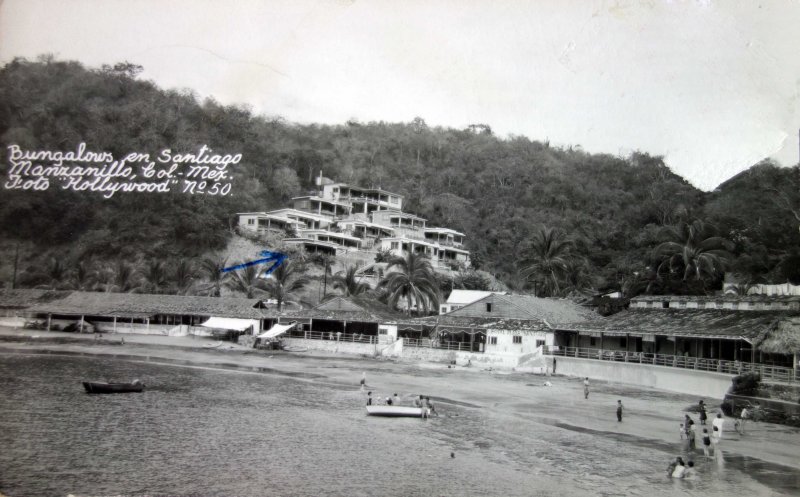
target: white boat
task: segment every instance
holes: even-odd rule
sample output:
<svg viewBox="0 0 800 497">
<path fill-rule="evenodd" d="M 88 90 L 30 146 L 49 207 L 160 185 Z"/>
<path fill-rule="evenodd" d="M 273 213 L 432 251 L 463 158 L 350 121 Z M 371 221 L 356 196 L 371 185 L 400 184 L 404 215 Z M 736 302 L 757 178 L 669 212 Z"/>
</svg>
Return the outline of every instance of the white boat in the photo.
<svg viewBox="0 0 800 497">
<path fill-rule="evenodd" d="M 369 415 L 377 416 L 396 417 L 422 417 L 423 413 L 423 408 L 406 406 L 372 405 L 368 405 L 366 408 Z"/>
</svg>

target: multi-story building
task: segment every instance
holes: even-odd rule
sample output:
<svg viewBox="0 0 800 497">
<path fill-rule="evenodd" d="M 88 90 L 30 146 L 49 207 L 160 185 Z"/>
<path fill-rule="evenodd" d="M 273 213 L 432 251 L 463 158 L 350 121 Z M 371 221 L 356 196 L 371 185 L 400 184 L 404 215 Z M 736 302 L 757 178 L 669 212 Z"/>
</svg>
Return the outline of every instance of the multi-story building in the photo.
<svg viewBox="0 0 800 497">
<path fill-rule="evenodd" d="M 361 253 L 367 261 L 380 251 L 388 251 L 401 256 L 411 251 L 428 255 L 434 267 L 439 269 L 469 265 L 469 251 L 464 248 L 465 234 L 448 228 L 428 227 L 424 218 L 402 211 L 404 196 L 376 188 L 361 188 L 342 183 L 323 184 L 316 194 L 292 198 L 292 207 L 266 212 L 239 213 L 239 228 L 262 234 L 270 233 L 282 238 L 285 243 L 302 246 L 312 252 L 322 252 L 334 255 Z"/>
</svg>

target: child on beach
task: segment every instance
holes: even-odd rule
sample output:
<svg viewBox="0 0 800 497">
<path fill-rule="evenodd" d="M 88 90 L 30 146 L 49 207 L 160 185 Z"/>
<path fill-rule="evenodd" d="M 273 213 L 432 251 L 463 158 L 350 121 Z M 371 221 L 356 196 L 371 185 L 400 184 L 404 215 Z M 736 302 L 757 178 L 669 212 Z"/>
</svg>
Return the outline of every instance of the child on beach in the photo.
<svg viewBox="0 0 800 497">
<path fill-rule="evenodd" d="M 703 448 L 704 456 L 709 459 L 709 452 L 711 444 L 711 439 L 708 433 L 708 430 L 704 428 L 703 431 L 703 438 L 702 436 L 703 444 Z"/>
<path fill-rule="evenodd" d="M 623 404 L 622 406 L 621 400 L 618 400 L 616 411 L 618 422 L 622 422 Z"/>
</svg>

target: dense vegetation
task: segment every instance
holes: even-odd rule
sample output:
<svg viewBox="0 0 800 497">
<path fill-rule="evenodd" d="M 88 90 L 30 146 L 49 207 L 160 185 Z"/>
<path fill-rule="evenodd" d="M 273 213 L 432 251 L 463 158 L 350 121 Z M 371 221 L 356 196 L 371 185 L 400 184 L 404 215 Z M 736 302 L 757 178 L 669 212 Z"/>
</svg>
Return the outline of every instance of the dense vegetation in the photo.
<svg viewBox="0 0 800 497">
<path fill-rule="evenodd" d="M 584 153 L 579 147 L 562 148 L 520 136 L 499 138 L 483 123 L 463 129 L 430 127 L 419 117 L 408 123 L 352 122 L 335 126 L 292 124 L 278 117 L 255 116 L 246 107 L 221 105 L 210 98 L 201 102 L 189 91 L 164 90 L 136 77 L 141 68 L 125 63 L 94 69 L 44 56 L 35 62 L 17 58 L 0 70 L 0 142 L 28 148 L 67 150 L 84 141 L 89 148 L 121 155 L 133 150 L 154 153 L 163 148 L 191 151 L 206 143 L 219 153 L 242 153 L 244 158 L 236 167 L 232 196 L 211 198 L 178 194 L 119 194 L 108 200 L 97 194 L 50 190 L 42 192 L 2 191 L 0 198 L 0 238 L 4 239 L 2 278 L 10 283 L 17 249 L 21 247 L 19 284 L 34 286 L 53 281 L 47 270 L 55 259 L 73 279 L 82 260 L 111 269 L 125 260 L 145 274 L 147 265 L 160 260 L 173 272 L 181 259 L 199 259 L 223 248 L 232 231 L 236 212 L 273 209 L 286 206 L 290 198 L 313 189 L 317 175 L 363 186 L 376 186 L 405 195 L 406 209 L 429 219 L 428 225 L 450 227 L 466 233 L 475 266 L 491 273 L 514 289 L 546 294 L 563 294 L 584 289 L 691 293 L 709 292 L 719 287 L 724 269 L 741 274 L 743 281 L 800 282 L 800 170 L 763 162 L 706 194 L 671 172 L 660 158 L 637 152 L 628 157 Z M 679 238 L 701 219 L 704 232 Z M 695 255 L 683 260 L 681 245 Z"/>
</svg>

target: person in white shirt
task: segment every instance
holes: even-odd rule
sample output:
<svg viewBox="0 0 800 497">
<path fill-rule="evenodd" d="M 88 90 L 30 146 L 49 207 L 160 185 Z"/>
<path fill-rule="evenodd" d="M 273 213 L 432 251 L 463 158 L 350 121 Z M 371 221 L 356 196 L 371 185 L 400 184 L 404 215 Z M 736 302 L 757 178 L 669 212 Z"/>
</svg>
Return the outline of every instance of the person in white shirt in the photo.
<svg viewBox="0 0 800 497">
<path fill-rule="evenodd" d="M 672 478 L 683 478 L 685 474 L 686 467 L 684 465 L 682 460 L 678 462 L 672 474 Z"/>
<path fill-rule="evenodd" d="M 716 432 L 716 436 L 720 439 L 722 439 L 723 435 L 724 419 L 722 418 L 722 414 L 718 413 L 715 419 L 713 420 L 712 425 L 713 431 Z"/>
</svg>

